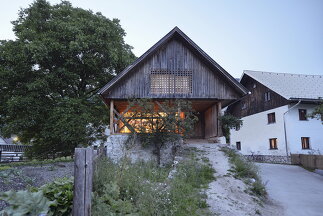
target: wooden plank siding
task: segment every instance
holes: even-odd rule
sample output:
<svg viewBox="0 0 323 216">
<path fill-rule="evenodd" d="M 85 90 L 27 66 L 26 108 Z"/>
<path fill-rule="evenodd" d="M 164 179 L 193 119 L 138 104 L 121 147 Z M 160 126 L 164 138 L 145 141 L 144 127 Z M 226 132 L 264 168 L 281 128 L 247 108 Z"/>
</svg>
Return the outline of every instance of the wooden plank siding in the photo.
<svg viewBox="0 0 323 216">
<path fill-rule="evenodd" d="M 244 97 L 239 102 L 235 103 L 228 107 L 228 112 L 240 118 L 258 113 L 285 105 L 289 103 L 285 98 L 273 91 L 267 87 L 245 74 L 240 82 L 252 93 Z M 265 102 L 265 93 L 270 91 L 270 100 Z M 245 104 L 245 108 L 243 110 L 243 104 Z"/>
<path fill-rule="evenodd" d="M 218 136 L 218 113 L 219 115 L 218 108 L 218 104 L 214 104 L 206 110 L 204 114 L 205 116 L 205 138 L 210 138 Z"/>
<path fill-rule="evenodd" d="M 149 58 L 142 62 L 140 66 L 132 71 L 123 79 L 109 90 L 108 96 L 103 94 L 104 98 L 115 99 L 127 99 L 131 97 L 142 98 L 181 98 L 204 99 L 234 100 L 240 97 L 240 96 L 230 84 L 222 78 L 220 72 L 212 70 L 200 59 L 181 41 L 173 38 Z M 150 75 L 152 70 L 157 70 L 159 69 L 172 71 L 191 70 L 192 72 L 192 93 L 186 94 L 151 94 L 150 89 Z"/>
</svg>

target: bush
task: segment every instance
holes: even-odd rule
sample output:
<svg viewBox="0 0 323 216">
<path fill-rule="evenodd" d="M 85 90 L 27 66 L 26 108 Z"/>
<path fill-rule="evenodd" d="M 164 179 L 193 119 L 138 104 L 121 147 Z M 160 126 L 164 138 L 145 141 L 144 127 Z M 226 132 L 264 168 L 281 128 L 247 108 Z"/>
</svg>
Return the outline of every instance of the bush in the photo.
<svg viewBox="0 0 323 216">
<path fill-rule="evenodd" d="M 45 185 L 40 188 L 40 191 L 42 191 L 45 197 L 51 201 L 55 201 L 53 202 L 55 203 L 50 206 L 50 212 L 54 214 L 52 215 L 63 216 L 67 216 L 71 214 L 73 202 L 73 178 L 60 178 L 62 179 L 58 179 L 51 183 Z"/>
<path fill-rule="evenodd" d="M 0 198 L 0 200 L 4 200 L 11 205 L 4 210 L 0 212 L 0 214 L 5 216 L 7 215 L 9 216 L 32 215 L 47 214 L 49 211 L 49 207 L 54 204 L 54 202 L 49 200 L 45 197 L 44 196 L 42 191 L 35 192 L 25 191 L 17 191 L 19 192 L 11 191 L 7 191 L 9 192 L 1 193 Z"/>
<path fill-rule="evenodd" d="M 64 216 L 71 215 L 73 199 L 73 178 L 62 178 L 55 181 L 51 183 L 45 185 L 40 188 L 32 188 L 31 191 L 10 191 L 0 194 L 0 199 L 1 199 L 9 203 L 9 207 L 4 210 L 1 215 L 20 215 L 31 215 L 48 214 L 48 216 L 54 215 L 57 216 Z"/>
<path fill-rule="evenodd" d="M 201 215 L 201 209 L 207 207 L 204 196 L 199 190 L 214 179 L 213 174 L 214 170 L 205 165 L 195 161 L 184 161 L 179 163 L 176 169 L 176 173 L 171 179 L 167 176 L 173 167 L 160 167 L 152 162 L 150 163 L 138 162 L 132 165 L 128 160 L 124 160 L 119 164 L 115 164 L 106 159 L 101 159 L 95 172 L 94 185 L 94 195 L 93 200 L 92 215 L 141 215 L 145 216 L 156 215 Z"/>
</svg>

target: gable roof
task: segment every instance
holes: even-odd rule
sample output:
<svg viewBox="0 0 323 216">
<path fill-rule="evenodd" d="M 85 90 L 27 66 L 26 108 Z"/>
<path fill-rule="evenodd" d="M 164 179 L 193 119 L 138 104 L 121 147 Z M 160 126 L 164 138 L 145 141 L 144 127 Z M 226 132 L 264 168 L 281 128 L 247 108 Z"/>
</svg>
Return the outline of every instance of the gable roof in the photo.
<svg viewBox="0 0 323 216">
<path fill-rule="evenodd" d="M 323 75 L 311 75 L 297 74 L 281 73 L 269 72 L 257 71 L 245 70 L 242 76 L 241 80 L 246 75 L 247 75 L 269 88 L 283 97 L 288 100 L 303 99 L 314 100 L 318 100 L 323 98 Z"/>
<path fill-rule="evenodd" d="M 177 27 L 175 27 L 167 34 L 148 50 L 144 54 L 138 58 L 130 65 L 126 68 L 103 87 L 98 91 L 98 94 L 102 94 L 108 90 L 112 87 L 142 62 L 147 58 L 149 58 L 152 54 L 169 41 L 174 37 L 176 37 L 183 41 L 199 56 L 203 59 L 212 67 L 218 70 L 223 77 L 242 95 L 244 95 L 248 93 L 247 89 L 242 85 L 226 71 L 207 54 L 196 44 L 186 35 Z"/>
</svg>

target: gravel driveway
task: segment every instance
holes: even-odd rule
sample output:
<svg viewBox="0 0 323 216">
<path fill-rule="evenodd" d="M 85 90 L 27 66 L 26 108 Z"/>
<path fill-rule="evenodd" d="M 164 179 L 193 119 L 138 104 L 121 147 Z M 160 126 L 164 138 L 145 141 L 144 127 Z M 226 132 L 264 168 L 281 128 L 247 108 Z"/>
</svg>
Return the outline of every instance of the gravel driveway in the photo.
<svg viewBox="0 0 323 216">
<path fill-rule="evenodd" d="M 215 174 L 216 180 L 210 183 L 206 193 L 208 197 L 207 202 L 210 207 L 210 209 L 215 215 L 228 216 L 240 216 L 257 215 L 261 214 L 263 216 L 281 216 L 282 208 L 278 205 L 270 200 L 260 201 L 258 197 L 254 196 L 247 192 L 249 190 L 247 185 L 242 180 L 234 178 L 229 172 L 231 166 L 226 155 L 220 150 L 221 146 L 228 146 L 210 143 L 206 140 L 191 140 L 188 140 L 184 147 L 196 148 L 197 150 L 202 156 L 207 157 L 210 163 L 216 172 Z"/>
<path fill-rule="evenodd" d="M 263 181 L 267 183 L 266 187 L 269 195 L 273 199 L 281 203 L 284 207 L 286 216 L 323 216 L 323 176 L 310 172 L 298 166 L 274 164 L 257 164 L 260 168 Z"/>
</svg>

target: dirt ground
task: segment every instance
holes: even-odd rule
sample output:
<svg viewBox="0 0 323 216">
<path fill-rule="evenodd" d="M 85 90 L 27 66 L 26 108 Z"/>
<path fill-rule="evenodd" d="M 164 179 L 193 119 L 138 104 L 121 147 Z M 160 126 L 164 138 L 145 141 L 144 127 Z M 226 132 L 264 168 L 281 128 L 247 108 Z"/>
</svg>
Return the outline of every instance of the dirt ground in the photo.
<svg viewBox="0 0 323 216">
<path fill-rule="evenodd" d="M 22 190 L 26 189 L 31 186 L 38 187 L 50 182 L 54 181 L 55 179 L 65 177 L 69 177 L 73 176 L 74 166 L 74 162 L 58 162 L 60 163 L 48 164 L 41 166 L 40 165 L 34 166 L 20 166 L 5 170 L 0 171 L 0 192 L 5 192 L 11 190 L 16 190 L 14 191 Z M 2 210 L 6 205 L 4 201 L 0 201 L 0 210 Z"/>
<path fill-rule="evenodd" d="M 262 200 L 255 196 L 248 193 L 248 187 L 242 180 L 232 177 L 229 172 L 231 166 L 228 159 L 220 149 L 220 145 L 212 143 L 209 143 L 205 140 L 189 140 L 185 146 L 186 148 L 193 147 L 197 148 L 204 157 L 207 157 L 215 170 L 216 180 L 209 184 L 209 188 L 206 192 L 208 196 L 207 202 L 210 207 L 210 209 L 215 215 L 228 216 L 237 215 L 241 216 L 248 215 L 278 216 L 283 215 L 283 210 L 282 206 L 270 199 L 266 199 Z"/>
</svg>

